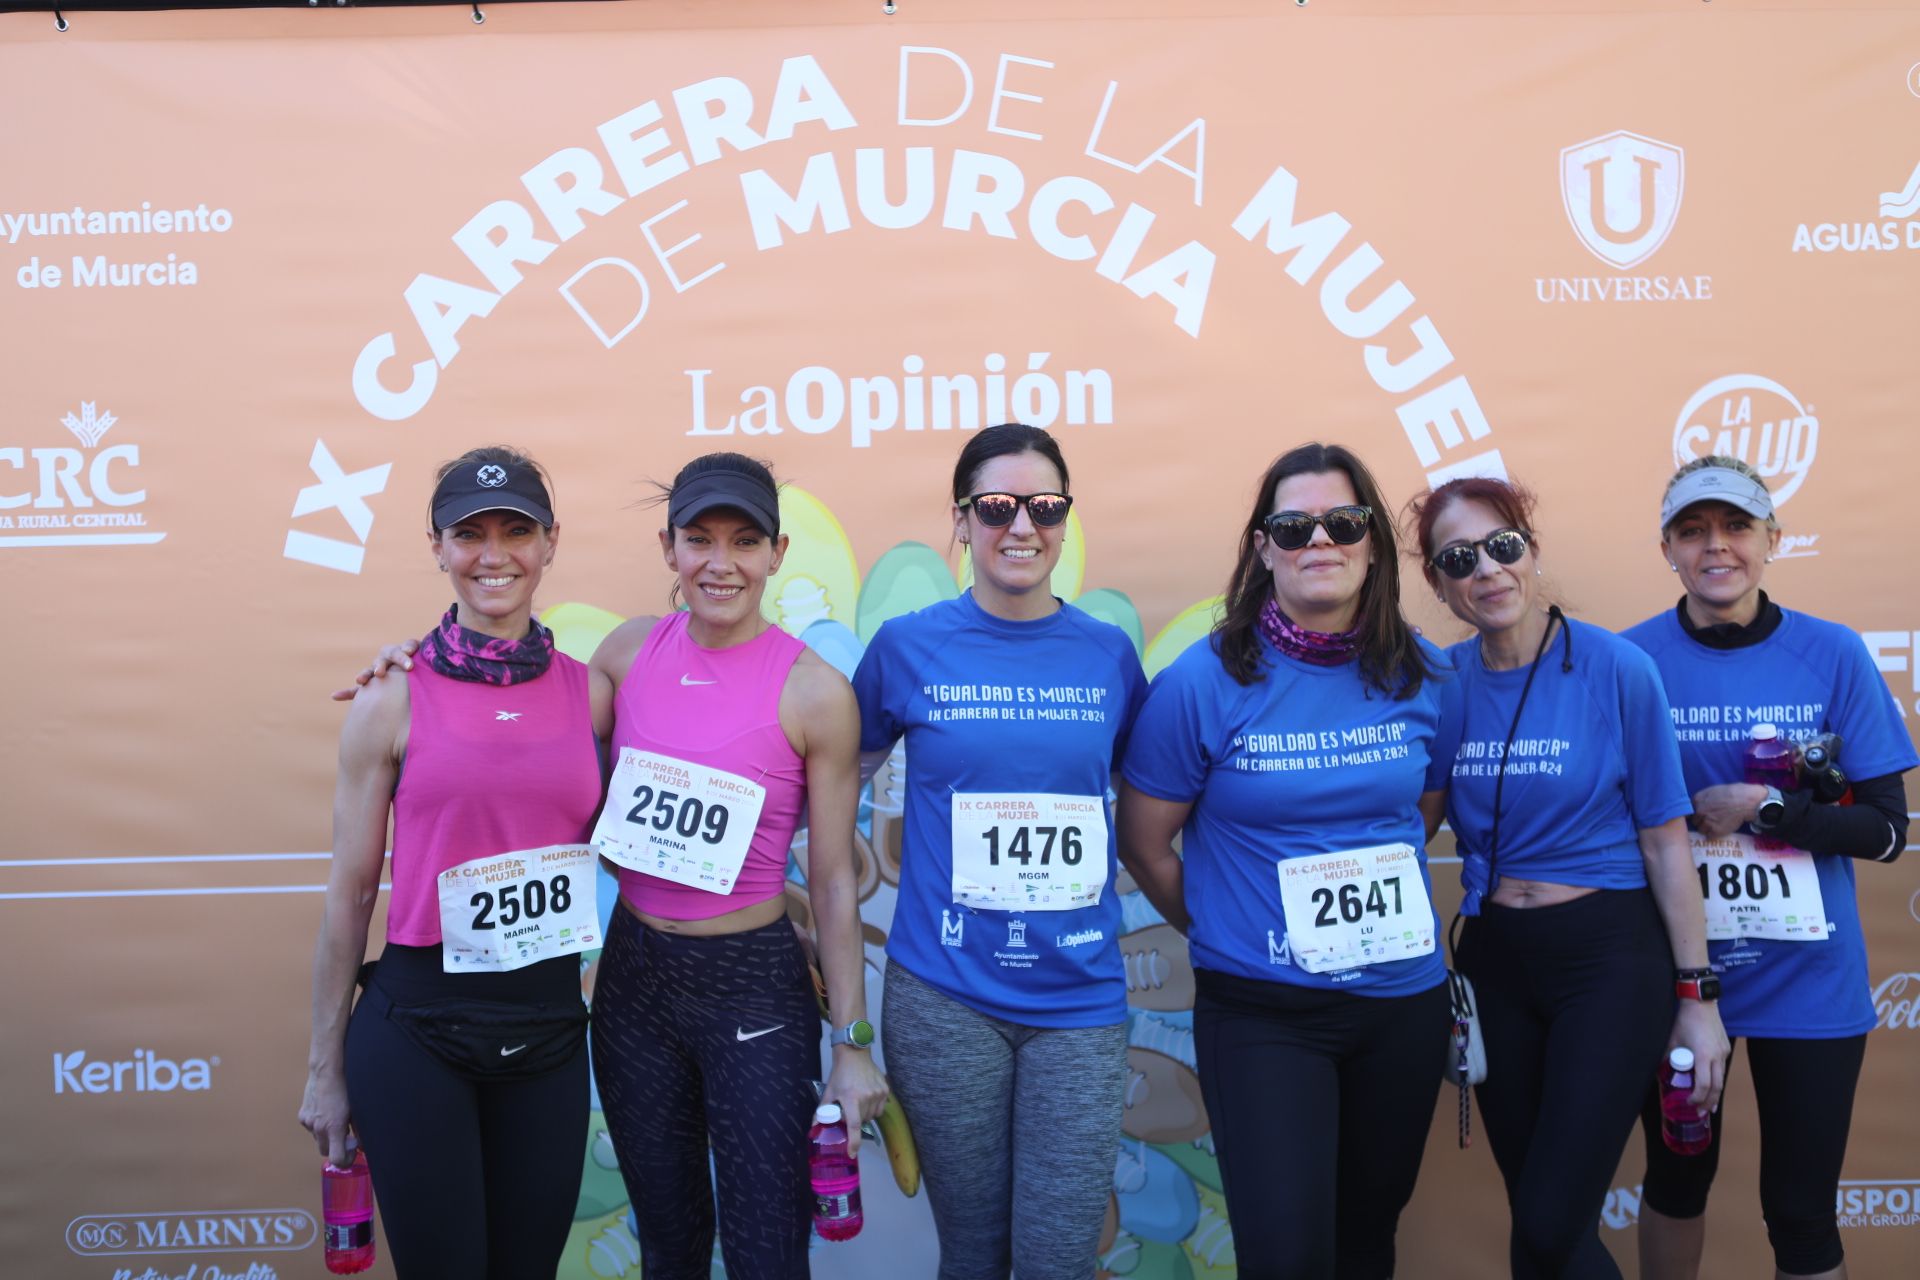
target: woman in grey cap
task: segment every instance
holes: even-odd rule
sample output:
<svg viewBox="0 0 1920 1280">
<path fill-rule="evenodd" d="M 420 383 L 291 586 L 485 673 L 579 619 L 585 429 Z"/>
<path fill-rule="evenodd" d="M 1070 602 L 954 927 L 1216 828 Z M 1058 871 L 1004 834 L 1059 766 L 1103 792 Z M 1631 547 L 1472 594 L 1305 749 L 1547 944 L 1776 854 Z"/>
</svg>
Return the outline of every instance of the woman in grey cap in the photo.
<svg viewBox="0 0 1920 1280">
<path fill-rule="evenodd" d="M 1623 633 L 1653 656 L 1668 693 L 1696 818 L 1692 835 L 1707 910 L 1710 972 L 1675 976 L 1697 998 L 1719 998 L 1726 1032 L 1745 1039 L 1760 1125 L 1762 1207 L 1779 1276 L 1843 1277 L 1846 1269 L 1835 1214 L 1837 1187 L 1868 1033 L 1876 1022 L 1855 895 L 1854 860 L 1892 862 L 1905 846 L 1908 823 L 1902 774 L 1920 761 L 1866 649 L 1849 628 L 1779 607 L 1761 587 L 1782 535 L 1762 477 L 1743 461 L 1715 455 L 1683 465 L 1670 481 L 1661 508 L 1662 551 L 1686 592 L 1676 606 Z M 1662 1141 L 1658 1097 L 1650 1095 L 1643 1117 L 1648 1162 L 1640 1221 L 1641 1274 L 1649 1280 L 1696 1277 L 1704 1245 L 1704 1212 L 1723 1136 L 1718 1122 L 1703 1154 L 1676 1155 Z M 1799 743 L 1798 763 L 1779 744 Z M 1766 770 L 1769 754 L 1784 762 Z"/>
</svg>

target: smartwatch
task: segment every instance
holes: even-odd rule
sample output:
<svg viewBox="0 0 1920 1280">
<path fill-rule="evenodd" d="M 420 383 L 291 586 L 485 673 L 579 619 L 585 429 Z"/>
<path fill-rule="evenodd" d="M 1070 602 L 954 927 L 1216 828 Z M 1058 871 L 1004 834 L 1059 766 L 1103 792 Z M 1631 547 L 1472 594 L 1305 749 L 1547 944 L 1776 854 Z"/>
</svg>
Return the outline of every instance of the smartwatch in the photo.
<svg viewBox="0 0 1920 1280">
<path fill-rule="evenodd" d="M 861 1019 L 842 1027 L 833 1028 L 829 1041 L 830 1047 L 837 1047 L 844 1044 L 863 1049 L 870 1048 L 875 1038 L 874 1029 L 868 1021 Z"/>
<path fill-rule="evenodd" d="M 1678 998 L 1707 1002 L 1717 1001 L 1722 993 L 1720 979 L 1711 968 L 1698 969 L 1681 969 L 1675 971 L 1675 991 Z"/>
<path fill-rule="evenodd" d="M 1767 831 L 1778 825 L 1785 815 L 1785 806 L 1783 794 L 1775 787 L 1769 785 L 1765 790 L 1765 795 L 1757 807 L 1756 816 L 1751 825 L 1757 831 Z"/>
</svg>

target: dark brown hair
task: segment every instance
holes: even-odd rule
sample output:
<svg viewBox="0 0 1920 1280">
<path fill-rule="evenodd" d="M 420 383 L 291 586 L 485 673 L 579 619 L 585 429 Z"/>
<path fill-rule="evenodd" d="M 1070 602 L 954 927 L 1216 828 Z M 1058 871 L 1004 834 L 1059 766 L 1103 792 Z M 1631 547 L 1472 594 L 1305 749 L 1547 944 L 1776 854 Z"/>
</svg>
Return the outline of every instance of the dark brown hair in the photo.
<svg viewBox="0 0 1920 1280">
<path fill-rule="evenodd" d="M 970 496 L 979 472 L 993 458 L 1030 452 L 1038 453 L 1054 465 L 1059 475 L 1062 490 L 1070 492 L 1067 464 L 1056 440 L 1046 430 L 1021 423 L 1007 423 L 981 429 L 974 433 L 963 448 L 956 462 L 952 484 L 953 502 L 958 503 Z"/>
<path fill-rule="evenodd" d="M 1248 685 L 1265 678 L 1258 616 L 1272 596 L 1272 575 L 1261 560 L 1255 534 L 1262 534 L 1279 484 L 1293 476 L 1339 472 L 1349 479 L 1359 504 L 1373 509 L 1369 527 L 1376 553 L 1361 586 L 1354 627 L 1360 632 L 1359 670 L 1367 685 L 1397 699 L 1411 698 L 1433 672 L 1399 609 L 1398 546 L 1377 483 L 1357 456 L 1340 445 L 1313 443 L 1292 448 L 1267 467 L 1240 538 L 1236 564 L 1225 595 L 1224 615 L 1212 633 L 1213 645 L 1226 670 L 1239 684 Z"/>
</svg>

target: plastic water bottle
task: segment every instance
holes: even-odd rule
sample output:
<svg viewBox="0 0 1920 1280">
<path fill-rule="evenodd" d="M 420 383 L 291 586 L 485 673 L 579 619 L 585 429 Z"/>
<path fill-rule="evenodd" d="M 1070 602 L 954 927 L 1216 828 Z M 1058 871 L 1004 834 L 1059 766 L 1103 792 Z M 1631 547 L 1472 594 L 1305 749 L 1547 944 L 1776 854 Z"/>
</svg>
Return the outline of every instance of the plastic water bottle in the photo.
<svg viewBox="0 0 1920 1280">
<path fill-rule="evenodd" d="M 349 1147 L 349 1164 L 343 1169 L 329 1162 L 324 1165 L 322 1183 L 324 1263 L 330 1274 L 352 1274 L 367 1271 L 375 1261 L 373 1192 L 365 1158 L 356 1150 Z"/>
<path fill-rule="evenodd" d="M 1798 748 L 1782 736 L 1776 726 L 1770 723 L 1752 725 L 1744 759 L 1744 780 L 1750 784 L 1773 786 L 1785 793 L 1798 789 Z"/>
<path fill-rule="evenodd" d="M 850 1239 L 859 1233 L 863 1226 L 857 1159 L 849 1153 L 847 1128 L 838 1104 L 826 1103 L 817 1108 L 810 1132 L 809 1167 L 811 1188 L 815 1199 L 814 1228 L 823 1239 L 833 1241 Z"/>
<path fill-rule="evenodd" d="M 1660 1098 L 1662 1117 L 1662 1136 L 1669 1149 L 1680 1155 L 1696 1155 L 1706 1150 L 1711 1140 L 1711 1114 L 1698 1109 L 1688 1098 L 1694 1086 L 1694 1055 L 1689 1048 L 1682 1046 L 1672 1049 L 1659 1074 Z"/>
</svg>

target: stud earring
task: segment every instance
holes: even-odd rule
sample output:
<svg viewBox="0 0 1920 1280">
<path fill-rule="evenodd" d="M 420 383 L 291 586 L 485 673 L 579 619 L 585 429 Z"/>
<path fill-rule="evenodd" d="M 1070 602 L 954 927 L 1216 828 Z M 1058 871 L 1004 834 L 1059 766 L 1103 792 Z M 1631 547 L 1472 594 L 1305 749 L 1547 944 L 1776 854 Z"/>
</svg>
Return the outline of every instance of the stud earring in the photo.
<svg viewBox="0 0 1920 1280">
<path fill-rule="evenodd" d="M 1669 567 L 1670 571 L 1677 573 L 1677 565 L 1670 562 Z"/>
<path fill-rule="evenodd" d="M 1542 576 L 1543 571 L 1540 567 L 1536 566 L 1536 576 Z"/>
<path fill-rule="evenodd" d="M 1775 560 L 1773 555 L 1769 555 L 1765 557 L 1765 563 L 1771 563 Z"/>
</svg>

